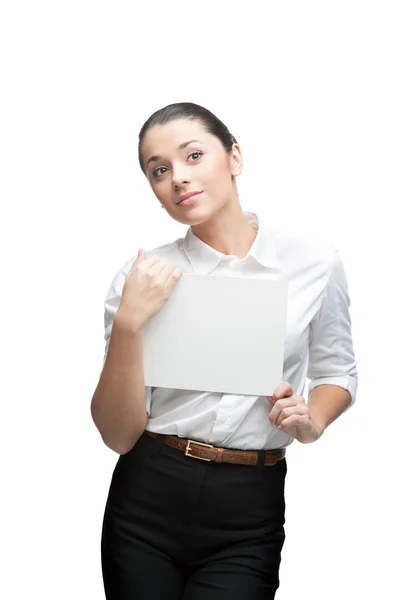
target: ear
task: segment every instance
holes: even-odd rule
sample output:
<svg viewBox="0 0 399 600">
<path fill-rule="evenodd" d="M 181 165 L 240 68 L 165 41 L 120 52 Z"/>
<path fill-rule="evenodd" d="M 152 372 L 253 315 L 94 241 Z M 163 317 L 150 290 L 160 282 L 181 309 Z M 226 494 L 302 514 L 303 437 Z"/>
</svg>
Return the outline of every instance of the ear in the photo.
<svg viewBox="0 0 399 600">
<path fill-rule="evenodd" d="M 230 162 L 230 167 L 232 176 L 236 177 L 236 176 L 240 175 L 243 169 L 243 161 L 240 146 L 236 143 L 234 143 L 231 152 L 229 156 Z"/>
</svg>

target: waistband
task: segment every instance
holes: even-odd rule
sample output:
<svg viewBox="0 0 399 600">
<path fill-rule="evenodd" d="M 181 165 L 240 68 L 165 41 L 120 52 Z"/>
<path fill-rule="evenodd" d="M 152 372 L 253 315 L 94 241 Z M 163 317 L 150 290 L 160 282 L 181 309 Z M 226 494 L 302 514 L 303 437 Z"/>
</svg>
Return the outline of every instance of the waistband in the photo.
<svg viewBox="0 0 399 600">
<path fill-rule="evenodd" d="M 171 447 L 183 452 L 189 457 L 210 462 L 225 463 L 254 466 L 258 464 L 260 453 L 259 451 L 236 450 L 225 448 L 215 447 L 211 445 L 192 440 L 170 435 L 165 435 L 163 443 Z M 286 451 L 285 447 L 280 449 L 266 450 L 264 452 L 265 457 L 264 462 L 264 466 L 272 466 L 285 457 Z M 151 432 L 146 429 L 144 433 L 156 439 L 161 434 Z"/>
</svg>

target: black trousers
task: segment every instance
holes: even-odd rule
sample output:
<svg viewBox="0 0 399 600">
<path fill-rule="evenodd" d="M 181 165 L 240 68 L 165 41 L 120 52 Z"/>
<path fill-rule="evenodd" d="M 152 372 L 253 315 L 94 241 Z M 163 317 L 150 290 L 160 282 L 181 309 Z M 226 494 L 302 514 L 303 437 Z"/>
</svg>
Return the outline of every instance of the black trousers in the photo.
<svg viewBox="0 0 399 600">
<path fill-rule="evenodd" d="M 209 462 L 187 457 L 180 451 L 163 444 L 163 436 L 152 438 L 144 434 L 130 452 L 120 456 L 114 470 L 104 513 L 101 546 L 102 570 L 106 600 L 272 600 L 279 585 L 279 568 L 285 536 L 284 528 L 285 516 L 284 484 L 287 470 L 286 459 L 279 460 L 274 466 L 249 466 Z"/>
</svg>

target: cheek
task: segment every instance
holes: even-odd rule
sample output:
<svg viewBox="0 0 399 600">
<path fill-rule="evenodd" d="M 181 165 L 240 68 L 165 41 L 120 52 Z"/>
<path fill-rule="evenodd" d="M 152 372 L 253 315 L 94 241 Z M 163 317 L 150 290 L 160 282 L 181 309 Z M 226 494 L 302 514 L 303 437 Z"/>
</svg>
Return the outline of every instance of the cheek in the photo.
<svg viewBox="0 0 399 600">
<path fill-rule="evenodd" d="M 151 188 L 154 194 L 160 202 L 166 201 L 166 200 L 170 194 L 170 184 L 164 180 L 159 182 L 158 181 L 155 185 L 153 184 L 152 183 Z"/>
<path fill-rule="evenodd" d="M 208 167 L 204 173 L 204 177 L 206 177 L 207 183 L 212 187 L 219 187 L 225 183 L 226 185 L 230 184 L 231 180 L 231 174 L 228 165 L 223 161 L 214 163 Z"/>
</svg>

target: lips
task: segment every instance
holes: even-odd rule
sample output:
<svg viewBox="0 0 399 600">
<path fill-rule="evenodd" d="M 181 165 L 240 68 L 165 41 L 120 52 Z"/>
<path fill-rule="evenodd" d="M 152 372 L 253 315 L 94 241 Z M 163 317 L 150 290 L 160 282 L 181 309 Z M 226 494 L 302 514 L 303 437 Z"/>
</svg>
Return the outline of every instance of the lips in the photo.
<svg viewBox="0 0 399 600">
<path fill-rule="evenodd" d="M 195 191 L 193 192 L 189 192 L 179 197 L 177 204 L 179 204 L 185 200 L 189 200 L 188 199 L 201 193 L 203 193 L 199 191 Z"/>
</svg>

